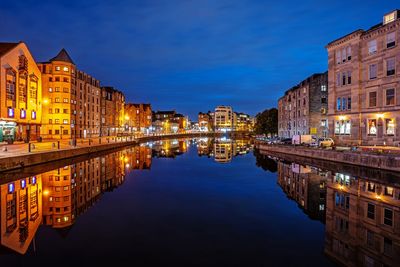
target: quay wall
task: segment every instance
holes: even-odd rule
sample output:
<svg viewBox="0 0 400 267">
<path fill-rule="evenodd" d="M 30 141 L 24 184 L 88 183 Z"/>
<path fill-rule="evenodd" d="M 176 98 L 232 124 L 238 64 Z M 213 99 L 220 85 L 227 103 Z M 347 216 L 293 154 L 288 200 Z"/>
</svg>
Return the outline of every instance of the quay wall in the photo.
<svg viewBox="0 0 400 267">
<path fill-rule="evenodd" d="M 298 146 L 284 145 L 269 145 L 260 143 L 255 146 L 264 154 L 268 154 L 269 152 L 278 153 L 316 159 L 360 166 L 392 171 L 400 171 L 400 154 L 377 154 L 361 152 L 342 151 L 323 149 L 318 149 Z"/>
</svg>

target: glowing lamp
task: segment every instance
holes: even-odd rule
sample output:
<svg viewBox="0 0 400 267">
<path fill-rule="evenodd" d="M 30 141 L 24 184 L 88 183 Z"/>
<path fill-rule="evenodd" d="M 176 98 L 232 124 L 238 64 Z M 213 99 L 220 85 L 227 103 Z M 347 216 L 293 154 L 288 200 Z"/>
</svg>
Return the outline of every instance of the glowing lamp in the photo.
<svg viewBox="0 0 400 267">
<path fill-rule="evenodd" d="M 375 115 L 377 116 L 375 117 L 380 118 L 384 118 L 384 114 L 383 113 L 379 113 Z"/>
<path fill-rule="evenodd" d="M 345 120 L 346 118 L 346 116 L 342 116 L 344 115 L 340 116 L 339 115 L 339 120 Z"/>
</svg>

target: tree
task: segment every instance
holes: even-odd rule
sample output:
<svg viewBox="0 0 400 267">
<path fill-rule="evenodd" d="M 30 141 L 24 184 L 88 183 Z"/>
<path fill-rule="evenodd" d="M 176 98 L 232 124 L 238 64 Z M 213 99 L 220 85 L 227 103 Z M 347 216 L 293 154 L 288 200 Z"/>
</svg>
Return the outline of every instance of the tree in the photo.
<svg viewBox="0 0 400 267">
<path fill-rule="evenodd" d="M 267 109 L 262 112 L 257 114 L 256 116 L 255 131 L 257 134 L 265 134 L 276 135 L 278 132 L 278 110 L 275 108 L 270 108 L 272 109 Z"/>
</svg>

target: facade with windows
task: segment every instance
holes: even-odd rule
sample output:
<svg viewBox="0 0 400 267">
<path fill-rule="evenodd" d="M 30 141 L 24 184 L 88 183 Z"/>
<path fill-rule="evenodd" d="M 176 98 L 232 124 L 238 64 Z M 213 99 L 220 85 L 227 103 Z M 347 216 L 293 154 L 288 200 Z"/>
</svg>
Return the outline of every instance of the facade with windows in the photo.
<svg viewBox="0 0 400 267">
<path fill-rule="evenodd" d="M 234 114 L 231 107 L 227 106 L 218 106 L 215 108 L 214 117 L 214 123 L 215 131 L 232 131 L 234 126 Z"/>
<path fill-rule="evenodd" d="M 309 134 L 322 137 L 326 137 L 328 134 L 328 119 L 327 115 L 328 103 L 328 93 L 327 72 L 324 73 L 314 74 L 301 82 L 297 85 L 286 91 L 284 96 L 278 100 L 278 135 L 282 138 L 290 138 L 294 135 L 307 135 Z"/>
<path fill-rule="evenodd" d="M 327 194 L 325 254 L 342 264 L 348 266 L 397 266 L 400 259 L 400 226 L 399 222 L 400 216 L 400 188 L 384 178 L 377 181 L 369 179 L 356 177 L 341 173 L 332 173 L 327 184 Z"/>
<path fill-rule="evenodd" d="M 396 129 L 396 124 L 400 118 L 400 96 L 398 92 L 400 84 L 400 76 L 398 72 L 400 57 L 400 49 L 398 45 L 400 38 L 400 12 L 396 10 L 387 14 L 383 18 L 383 22 L 367 30 L 358 30 L 327 44 L 328 56 L 329 104 L 328 115 L 330 134 L 335 139 L 336 143 L 343 144 L 374 145 L 400 145 L 400 130 Z"/>
<path fill-rule="evenodd" d="M 144 134 L 148 134 L 152 125 L 152 110 L 150 104 L 137 104 L 129 103 L 125 105 L 125 124 L 124 126 L 126 131 L 130 133 L 136 133 L 138 132 Z"/>
<path fill-rule="evenodd" d="M 28 48 L 24 42 L 18 43 L 0 43 L 0 97 L 1 101 L 0 110 L 0 142 L 10 140 L 26 140 L 24 141 L 35 140 L 39 137 L 40 133 L 42 110 L 42 76 L 40 71 Z"/>
<path fill-rule="evenodd" d="M 105 87 L 101 87 L 101 136 L 117 136 L 118 134 L 122 134 L 125 130 L 125 115 L 124 111 L 125 103 L 125 97 L 123 93 L 113 87 L 107 86 Z"/>
</svg>

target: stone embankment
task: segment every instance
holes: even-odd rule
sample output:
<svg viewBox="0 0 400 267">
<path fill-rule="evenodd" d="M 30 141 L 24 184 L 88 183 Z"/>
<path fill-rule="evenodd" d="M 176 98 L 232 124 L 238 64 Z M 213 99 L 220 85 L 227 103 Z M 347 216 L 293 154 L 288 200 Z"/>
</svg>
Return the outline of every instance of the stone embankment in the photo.
<svg viewBox="0 0 400 267">
<path fill-rule="evenodd" d="M 311 148 L 299 146 L 283 145 L 271 145 L 260 143 L 256 144 L 256 146 L 259 150 L 265 153 L 271 152 L 274 153 L 279 153 L 304 157 L 328 161 L 337 162 L 345 164 L 350 164 L 359 166 L 392 171 L 400 171 L 400 154 L 378 153 L 351 151 L 342 151 L 326 149 Z"/>
</svg>

